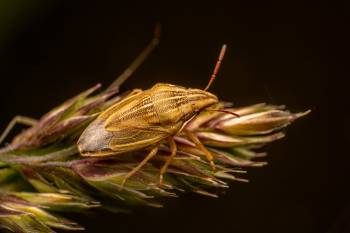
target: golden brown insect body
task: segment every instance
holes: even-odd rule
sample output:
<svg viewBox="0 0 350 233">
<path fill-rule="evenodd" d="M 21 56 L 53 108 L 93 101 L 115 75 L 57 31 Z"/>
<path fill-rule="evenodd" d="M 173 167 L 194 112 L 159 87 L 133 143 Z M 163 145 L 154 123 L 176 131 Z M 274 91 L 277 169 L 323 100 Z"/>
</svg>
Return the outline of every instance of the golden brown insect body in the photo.
<svg viewBox="0 0 350 233">
<path fill-rule="evenodd" d="M 157 84 L 146 91 L 136 90 L 122 100 L 101 113 L 99 117 L 88 126 L 81 136 L 78 142 L 78 147 L 81 154 L 85 156 L 101 156 L 114 155 L 144 148 L 155 144 L 160 141 L 176 134 L 183 128 L 184 124 L 194 116 L 204 109 L 218 102 L 218 98 L 214 95 L 204 90 L 187 88 L 182 87 L 169 84 Z"/>
<path fill-rule="evenodd" d="M 166 171 L 177 151 L 177 147 L 173 137 L 183 129 L 187 122 L 203 110 L 212 105 L 218 103 L 218 98 L 207 91 L 217 74 L 227 46 L 223 45 L 212 75 L 208 84 L 204 90 L 188 88 L 169 84 L 157 84 L 145 91 L 139 90 L 135 90 L 130 94 L 119 102 L 110 107 L 100 114 L 98 118 L 87 127 L 80 137 L 77 144 L 81 155 L 86 156 L 110 156 L 150 147 L 150 151 L 144 159 L 124 177 L 120 188 L 122 188 L 127 179 L 134 174 L 153 157 L 157 154 L 160 142 L 167 138 L 171 153 L 164 165 L 160 170 L 160 185 Z M 185 131 L 188 138 L 195 143 L 196 147 L 202 151 L 215 171 L 214 159 L 212 155 L 200 141 L 197 136 L 189 131 Z M 130 68 L 124 75 L 122 74 L 120 80 L 125 80 L 134 68 Z M 137 67 L 139 63 L 137 58 L 135 64 L 129 67 Z M 145 56 L 141 54 L 139 59 L 143 60 Z"/>
</svg>

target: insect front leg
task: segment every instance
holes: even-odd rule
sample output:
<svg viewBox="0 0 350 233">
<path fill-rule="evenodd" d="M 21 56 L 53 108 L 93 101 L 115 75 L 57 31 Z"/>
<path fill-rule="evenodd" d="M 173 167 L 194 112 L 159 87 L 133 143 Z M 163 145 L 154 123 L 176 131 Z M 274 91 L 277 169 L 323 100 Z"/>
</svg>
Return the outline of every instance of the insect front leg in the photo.
<svg viewBox="0 0 350 233">
<path fill-rule="evenodd" d="M 19 116 L 15 116 L 6 127 L 2 134 L 1 133 L 0 139 L 0 143 L 1 145 L 3 141 L 16 124 L 21 124 L 29 126 L 32 126 L 38 122 L 38 120 L 29 117 L 23 116 L 17 115 Z"/>
<path fill-rule="evenodd" d="M 157 154 L 160 145 L 159 141 L 156 145 L 143 160 L 139 163 L 137 167 L 133 168 L 124 178 L 121 184 L 121 186 L 120 190 L 122 190 L 128 178 L 130 178 L 132 176 L 153 157 Z"/>
<path fill-rule="evenodd" d="M 188 138 L 196 144 L 197 148 L 201 150 L 205 155 L 211 166 L 213 170 L 214 172 L 215 170 L 215 164 L 213 160 L 214 159 L 213 156 L 210 151 L 206 148 L 195 134 L 188 130 L 184 130 Z"/>
<path fill-rule="evenodd" d="M 173 137 L 172 136 L 168 138 L 168 140 L 170 148 L 171 154 L 163 166 L 160 171 L 160 177 L 159 184 L 162 185 L 163 181 L 163 176 L 166 172 L 168 167 L 175 156 L 177 151 L 177 147 Z"/>
</svg>

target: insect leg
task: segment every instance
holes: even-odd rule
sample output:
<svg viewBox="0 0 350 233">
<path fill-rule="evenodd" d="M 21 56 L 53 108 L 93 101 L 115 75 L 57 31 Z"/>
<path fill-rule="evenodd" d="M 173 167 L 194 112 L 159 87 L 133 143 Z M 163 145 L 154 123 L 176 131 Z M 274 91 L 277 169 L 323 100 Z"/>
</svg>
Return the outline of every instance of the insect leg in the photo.
<svg viewBox="0 0 350 233">
<path fill-rule="evenodd" d="M 10 122 L 7 126 L 3 132 L 0 137 L 0 145 L 12 129 L 17 123 L 29 126 L 31 126 L 37 123 L 38 121 L 35 119 L 29 117 L 23 116 L 15 116 Z"/>
<path fill-rule="evenodd" d="M 198 149 L 200 149 L 205 155 L 211 166 L 214 172 L 215 169 L 215 165 L 213 160 L 213 156 L 210 151 L 206 148 L 195 134 L 188 130 L 185 130 L 185 132 L 189 139 L 195 143 Z"/>
<path fill-rule="evenodd" d="M 121 184 L 121 188 L 119 189 L 123 189 L 124 185 L 128 178 L 129 178 L 133 175 L 143 166 L 153 157 L 157 154 L 159 146 L 160 145 L 159 142 L 157 144 L 149 153 L 138 165 L 138 166 L 132 169 L 124 178 Z"/>
<path fill-rule="evenodd" d="M 174 157 L 175 157 L 177 150 L 176 144 L 173 137 L 172 136 L 168 138 L 169 143 L 171 152 L 171 154 L 168 158 L 164 165 L 163 166 L 160 171 L 160 179 L 159 184 L 162 185 L 163 179 L 163 175 L 166 173 L 167 169 L 171 162 Z"/>
<path fill-rule="evenodd" d="M 159 43 L 160 31 L 160 24 L 157 24 L 155 27 L 153 39 L 151 41 L 148 45 L 139 55 L 119 77 L 107 88 L 107 90 L 116 89 L 118 90 L 121 85 L 134 73 L 137 69 L 147 58 L 152 52 Z"/>
</svg>

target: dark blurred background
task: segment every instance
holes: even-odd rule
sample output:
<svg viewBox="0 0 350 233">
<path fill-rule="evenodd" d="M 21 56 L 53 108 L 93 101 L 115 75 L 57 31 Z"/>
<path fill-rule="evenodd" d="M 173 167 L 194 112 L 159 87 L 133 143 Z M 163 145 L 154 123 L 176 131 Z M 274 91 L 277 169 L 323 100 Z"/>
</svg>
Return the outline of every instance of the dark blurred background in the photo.
<svg viewBox="0 0 350 233">
<path fill-rule="evenodd" d="M 251 183 L 233 183 L 231 188 L 218 199 L 214 199 L 186 193 L 177 199 L 169 200 L 162 209 L 142 208 L 131 214 L 116 214 L 100 211 L 88 216 L 77 215 L 73 217 L 87 228 L 86 232 L 220 232 L 317 233 L 350 232 L 349 183 L 349 157 L 341 148 L 346 142 L 345 133 L 350 127 L 339 118 L 331 122 L 330 117 L 341 116 L 341 101 L 333 105 L 339 109 L 330 115 L 329 102 L 329 50 L 334 44 L 329 41 L 341 27 L 342 15 L 326 3 L 309 4 L 254 3 L 245 4 L 235 1 L 222 4 L 216 1 L 209 4 L 173 3 L 168 2 L 163 4 L 113 1 L 79 1 L 13 0 L 0 2 L 0 126 L 2 130 L 15 114 L 26 115 L 37 118 L 66 99 L 98 82 L 107 85 L 132 61 L 151 39 L 154 23 L 161 21 L 163 28 L 161 44 L 147 61 L 122 88 L 148 88 L 159 81 L 191 87 L 205 88 L 222 43 L 227 43 L 228 49 L 220 74 L 210 90 L 224 100 L 231 100 L 238 106 L 263 102 L 286 105 L 292 111 L 313 110 L 312 114 L 294 123 L 287 131 L 287 137 L 267 147 L 269 165 L 262 168 L 249 169 L 247 176 Z M 335 132 L 334 128 L 341 128 L 340 132 Z"/>
</svg>

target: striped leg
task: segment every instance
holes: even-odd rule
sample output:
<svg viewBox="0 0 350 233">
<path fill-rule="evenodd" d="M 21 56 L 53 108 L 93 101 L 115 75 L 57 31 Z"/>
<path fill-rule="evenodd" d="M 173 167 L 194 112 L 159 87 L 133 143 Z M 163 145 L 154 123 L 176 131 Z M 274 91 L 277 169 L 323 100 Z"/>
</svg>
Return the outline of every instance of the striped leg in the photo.
<svg viewBox="0 0 350 233">
<path fill-rule="evenodd" d="M 175 142 L 173 137 L 172 136 L 168 138 L 171 154 L 168 158 L 164 165 L 163 166 L 160 171 L 160 179 L 159 184 L 162 185 L 163 181 L 163 176 L 166 172 L 168 167 L 175 156 L 177 151 L 176 143 Z"/>
<path fill-rule="evenodd" d="M 197 148 L 201 150 L 205 155 L 211 166 L 213 171 L 215 171 L 215 164 L 213 160 L 213 156 L 209 150 L 203 145 L 199 139 L 195 134 L 188 130 L 185 130 L 185 132 L 188 138 L 196 144 Z"/>
<path fill-rule="evenodd" d="M 120 190 L 122 190 L 128 178 L 130 178 L 132 176 L 139 170 L 153 157 L 157 154 L 158 150 L 160 144 L 158 142 L 157 144 L 149 153 L 138 165 L 138 166 L 132 169 L 124 178 L 121 184 L 121 186 Z"/>
</svg>

